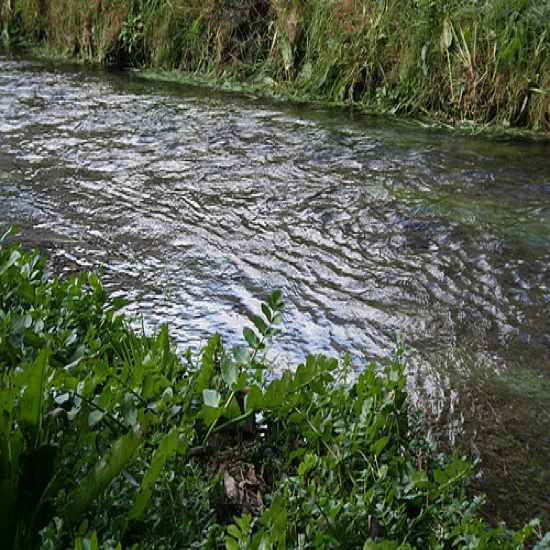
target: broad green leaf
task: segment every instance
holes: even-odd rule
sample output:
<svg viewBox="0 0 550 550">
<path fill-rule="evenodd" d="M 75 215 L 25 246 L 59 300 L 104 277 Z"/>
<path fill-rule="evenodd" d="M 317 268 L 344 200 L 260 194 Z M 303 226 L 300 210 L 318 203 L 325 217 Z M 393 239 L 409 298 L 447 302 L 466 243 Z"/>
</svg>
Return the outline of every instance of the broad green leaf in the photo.
<svg viewBox="0 0 550 550">
<path fill-rule="evenodd" d="M 243 328 L 243 335 L 245 339 L 251 348 L 255 349 L 259 347 L 260 343 L 260 341 L 254 331 L 248 327 Z"/>
<path fill-rule="evenodd" d="M 296 387 L 307 385 L 316 375 L 315 365 L 308 362 L 307 364 L 300 364 L 296 370 L 294 382 Z"/>
<path fill-rule="evenodd" d="M 221 399 L 221 395 L 217 390 L 209 389 L 205 389 L 203 392 L 203 401 L 206 406 L 214 408 L 218 408 L 220 404 Z"/>
<path fill-rule="evenodd" d="M 9 258 L 5 264 L 4 264 L 0 270 L 0 275 L 2 275 L 11 267 L 16 264 L 19 259 L 20 259 L 22 255 L 19 251 L 15 249 L 11 253 Z"/>
<path fill-rule="evenodd" d="M 121 437 L 114 443 L 111 449 L 86 475 L 78 484 L 76 488 L 66 498 L 65 516 L 69 525 L 78 522 L 93 503 L 103 492 L 111 482 L 131 460 L 142 441 L 142 433 L 137 429 Z"/>
<path fill-rule="evenodd" d="M 433 471 L 434 480 L 435 480 L 437 484 L 443 484 L 448 480 L 448 476 L 444 470 L 437 469 Z"/>
<path fill-rule="evenodd" d="M 88 277 L 88 281 L 92 288 L 96 289 L 101 289 L 101 284 L 98 277 L 96 273 L 90 273 Z"/>
<path fill-rule="evenodd" d="M 249 387 L 247 394 L 245 398 L 245 408 L 246 412 L 253 410 L 260 410 L 264 405 L 264 398 L 262 390 L 256 385 L 253 385 Z"/>
<path fill-rule="evenodd" d="M 250 360 L 251 356 L 250 351 L 246 347 L 242 346 L 235 346 L 232 350 L 232 352 L 236 362 L 243 364 L 247 364 Z"/>
<path fill-rule="evenodd" d="M 266 304 L 262 304 L 261 307 L 263 313 L 269 323 L 273 322 L 272 321 L 273 315 L 271 308 Z"/>
<path fill-rule="evenodd" d="M 221 412 L 221 416 L 225 417 L 229 419 L 240 417 L 243 412 L 236 398 L 234 397 L 229 403 L 226 407 L 219 409 Z"/>
<path fill-rule="evenodd" d="M 270 306 L 272 310 L 277 310 L 281 309 L 283 305 L 282 296 L 282 291 L 280 290 L 275 290 L 269 297 L 267 301 L 268 305 Z"/>
<path fill-rule="evenodd" d="M 149 501 L 155 484 L 165 466 L 167 459 L 171 457 L 176 451 L 178 443 L 178 431 L 174 427 L 161 441 L 159 446 L 153 455 L 150 466 L 143 479 L 141 484 L 140 491 L 129 514 L 129 518 L 136 520 L 141 519 Z"/>
<path fill-rule="evenodd" d="M 209 426 L 213 424 L 216 420 L 220 418 L 224 412 L 224 408 L 215 407 L 217 408 L 210 407 L 205 405 L 201 409 L 199 415 L 203 420 L 206 425 Z"/>
<path fill-rule="evenodd" d="M 95 531 L 90 538 L 77 538 L 75 542 L 74 550 L 99 550 L 99 544 L 97 534 Z"/>
<path fill-rule="evenodd" d="M 268 331 L 268 327 L 264 320 L 260 317 L 256 315 L 252 315 L 252 321 L 257 329 L 261 335 L 265 336 L 266 335 Z"/>
<path fill-rule="evenodd" d="M 277 408 L 281 406 L 284 402 L 285 398 L 285 389 L 284 384 L 281 379 L 275 379 L 268 386 L 263 399 L 265 407 L 270 408 Z"/>
<path fill-rule="evenodd" d="M 166 323 L 161 326 L 160 332 L 158 336 L 155 344 L 157 348 L 163 353 L 163 358 L 165 362 L 170 355 L 170 340 L 168 326 Z"/>
<path fill-rule="evenodd" d="M 274 526 L 279 535 L 279 540 L 283 541 L 285 537 L 286 533 L 288 517 L 285 500 L 281 494 L 274 497 L 270 507 L 264 514 L 269 517 L 270 521 Z M 287 546 L 283 545 L 283 549 Z"/>
<path fill-rule="evenodd" d="M 311 453 L 305 455 L 304 459 L 298 467 L 298 475 L 302 477 L 306 475 L 313 469 L 315 468 L 318 462 L 318 457 Z"/>
<path fill-rule="evenodd" d="M 229 534 L 230 535 L 236 539 L 239 539 L 241 534 L 240 531 L 236 525 L 232 524 L 227 527 L 227 531 Z"/>
<path fill-rule="evenodd" d="M 46 380 L 48 363 L 50 352 L 44 348 L 39 354 L 35 361 L 31 364 L 25 365 L 18 381 L 23 388 L 19 409 L 19 421 L 21 426 L 25 428 L 33 439 L 33 445 L 37 445 L 41 428 L 43 411 L 44 393 L 44 387 Z"/>
<path fill-rule="evenodd" d="M 244 389 L 248 384 L 249 380 L 248 376 L 246 372 L 241 371 L 234 386 L 234 391 L 240 391 Z"/>
<path fill-rule="evenodd" d="M 195 382 L 195 391 L 199 394 L 210 385 L 211 380 L 216 368 L 216 358 L 222 347 L 221 339 L 219 335 L 215 335 L 209 339 L 206 347 L 203 352 L 201 359 L 201 368 Z"/>
<path fill-rule="evenodd" d="M 371 445 L 371 449 L 374 456 L 378 456 L 383 450 L 387 444 L 389 442 L 390 438 L 389 436 L 384 436 Z"/>
<path fill-rule="evenodd" d="M 273 324 L 275 325 L 279 325 L 282 323 L 283 319 L 283 317 L 281 313 L 278 313 L 274 315 L 273 320 Z"/>
<path fill-rule="evenodd" d="M 221 364 L 221 369 L 222 377 L 225 383 L 229 386 L 231 386 L 237 381 L 238 373 L 236 365 L 231 361 L 229 357 L 224 357 Z"/>
</svg>

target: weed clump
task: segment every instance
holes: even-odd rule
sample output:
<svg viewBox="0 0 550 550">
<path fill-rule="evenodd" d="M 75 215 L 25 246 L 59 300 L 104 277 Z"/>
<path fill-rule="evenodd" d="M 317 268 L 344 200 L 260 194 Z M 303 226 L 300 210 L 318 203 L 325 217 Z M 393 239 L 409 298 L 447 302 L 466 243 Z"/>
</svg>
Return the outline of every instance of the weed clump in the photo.
<svg viewBox="0 0 550 550">
<path fill-rule="evenodd" d="M 264 355 L 272 339 L 280 332 L 283 319 L 282 293 L 273 292 L 243 332 L 245 345 L 227 348 L 219 335 L 213 335 L 198 353 L 188 351 L 182 359 L 174 351 L 166 325 L 154 336 L 135 333 L 121 313 L 122 300 L 109 300 L 96 274 L 84 274 L 64 280 L 47 276 L 42 258 L 6 241 L 7 235 L 0 240 L 0 526 L 4 548 L 102 548 L 356 548 L 522 548 L 527 540 L 541 539 L 537 520 L 518 531 L 489 527 L 480 517 L 481 498 L 470 499 L 465 491 L 475 465 L 460 456 L 442 454 L 429 444 L 408 405 L 403 357 L 399 353 L 385 371 L 368 364 L 353 381 L 349 381 L 350 363 L 313 354 L 295 369 L 274 378 Z"/>
</svg>

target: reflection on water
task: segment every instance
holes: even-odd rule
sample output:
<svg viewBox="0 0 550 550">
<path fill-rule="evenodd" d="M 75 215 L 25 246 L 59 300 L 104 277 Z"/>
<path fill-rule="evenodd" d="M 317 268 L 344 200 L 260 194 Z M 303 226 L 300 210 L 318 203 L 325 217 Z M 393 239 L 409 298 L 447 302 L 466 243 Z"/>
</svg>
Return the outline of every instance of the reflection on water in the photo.
<svg viewBox="0 0 550 550">
<path fill-rule="evenodd" d="M 248 315 L 273 287 L 285 290 L 287 332 L 274 349 L 278 365 L 301 360 L 307 351 L 350 352 L 358 369 L 363 357 L 388 357 L 399 337 L 408 344 L 416 393 L 437 417 L 445 415 L 453 437 L 465 422 L 460 390 L 453 380 L 467 377 L 475 370 L 503 372 L 523 368 L 550 374 L 550 145 L 496 143 L 336 112 L 275 105 L 249 97 L 228 96 L 198 89 L 145 82 L 129 76 L 54 69 L 0 58 L 0 224 L 18 223 L 26 240 L 47 247 L 56 267 L 103 269 L 108 287 L 132 300 L 131 312 L 141 315 L 149 328 L 168 321 L 180 346 L 196 346 L 210 331 L 219 331 L 235 342 Z"/>
</svg>

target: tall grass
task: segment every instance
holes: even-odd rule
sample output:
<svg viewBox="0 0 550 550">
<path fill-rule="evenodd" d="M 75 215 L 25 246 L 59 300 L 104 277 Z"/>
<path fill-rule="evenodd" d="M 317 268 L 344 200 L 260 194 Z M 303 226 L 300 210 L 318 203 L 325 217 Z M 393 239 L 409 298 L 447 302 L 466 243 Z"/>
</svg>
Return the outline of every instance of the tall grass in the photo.
<svg viewBox="0 0 550 550">
<path fill-rule="evenodd" d="M 550 131 L 550 2 L 544 0 L 63 0 L 0 0 L 0 21 L 5 42 L 43 42 L 65 54 L 88 61 L 211 74 L 268 85 L 292 94 L 298 94 L 332 101 L 357 104 L 366 108 L 397 113 L 427 113 L 455 122 L 470 121 L 528 128 L 541 131 Z"/>
</svg>

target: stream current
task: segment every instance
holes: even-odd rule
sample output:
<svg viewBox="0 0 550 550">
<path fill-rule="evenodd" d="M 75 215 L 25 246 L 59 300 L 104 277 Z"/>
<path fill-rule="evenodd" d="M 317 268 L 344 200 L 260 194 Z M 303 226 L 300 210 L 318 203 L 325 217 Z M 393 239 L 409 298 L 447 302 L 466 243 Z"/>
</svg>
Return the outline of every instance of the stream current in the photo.
<svg viewBox="0 0 550 550">
<path fill-rule="evenodd" d="M 109 290 L 130 300 L 129 313 L 140 317 L 149 331 L 166 322 L 181 349 L 198 346 L 211 332 L 221 332 L 229 343 L 238 343 L 248 318 L 272 289 L 283 289 L 286 305 L 285 332 L 274 344 L 271 358 L 279 368 L 295 365 L 309 352 L 350 353 L 354 369 L 360 369 L 368 358 L 389 358 L 399 339 L 407 345 L 413 394 L 452 440 L 464 431 L 472 401 L 483 403 L 473 378 L 528 376 L 544 385 L 550 376 L 550 145 L 489 141 L 407 123 L 325 109 L 279 104 L 255 97 L 143 80 L 136 76 L 63 67 L 0 57 L 0 225 L 18 224 L 24 242 L 46 248 L 55 269 L 63 271 L 100 270 Z M 525 437 L 541 442 L 537 452 L 550 452 L 548 411 L 538 431 Z M 484 450 L 476 430 L 471 431 L 475 447 Z"/>
</svg>

